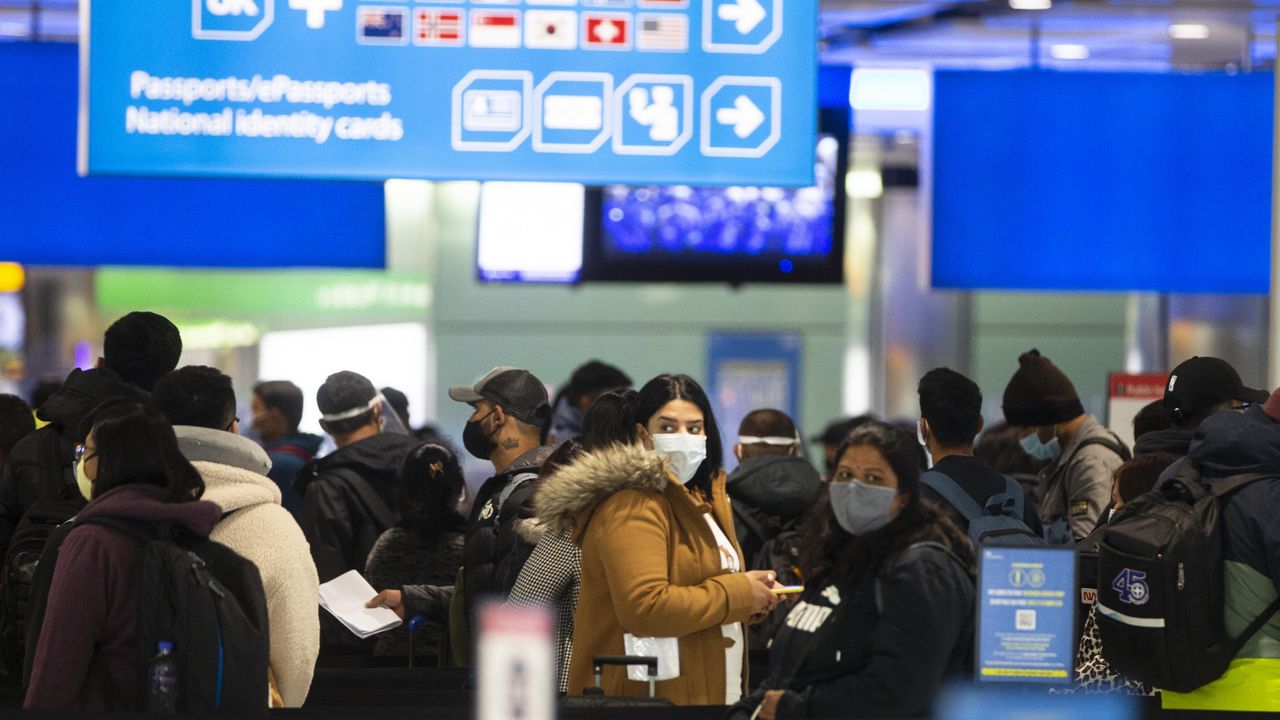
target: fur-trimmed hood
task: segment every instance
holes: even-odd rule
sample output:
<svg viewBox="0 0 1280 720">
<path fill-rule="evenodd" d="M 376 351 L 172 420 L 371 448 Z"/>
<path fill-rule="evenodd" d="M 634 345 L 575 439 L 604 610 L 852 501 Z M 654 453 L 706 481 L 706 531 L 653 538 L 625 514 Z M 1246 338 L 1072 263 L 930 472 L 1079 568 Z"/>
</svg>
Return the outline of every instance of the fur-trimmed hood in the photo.
<svg viewBox="0 0 1280 720">
<path fill-rule="evenodd" d="M 616 493 L 626 489 L 644 490 L 660 493 L 672 482 L 665 459 L 639 445 L 615 445 L 584 454 L 543 481 L 535 498 L 535 506 L 538 518 L 551 532 L 572 532 L 581 516 L 592 511 L 604 501 Z"/>
</svg>

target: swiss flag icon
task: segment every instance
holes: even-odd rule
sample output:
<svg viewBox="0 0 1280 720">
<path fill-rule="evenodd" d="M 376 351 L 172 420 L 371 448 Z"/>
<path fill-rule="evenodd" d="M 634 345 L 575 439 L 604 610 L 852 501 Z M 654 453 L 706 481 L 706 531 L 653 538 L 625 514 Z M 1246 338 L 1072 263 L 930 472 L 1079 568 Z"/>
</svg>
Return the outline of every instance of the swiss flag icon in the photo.
<svg viewBox="0 0 1280 720">
<path fill-rule="evenodd" d="M 613 13 L 585 13 L 583 24 L 583 44 L 586 49 L 605 50 L 625 50 L 630 48 L 632 43 L 632 19 L 630 15 Z"/>
</svg>

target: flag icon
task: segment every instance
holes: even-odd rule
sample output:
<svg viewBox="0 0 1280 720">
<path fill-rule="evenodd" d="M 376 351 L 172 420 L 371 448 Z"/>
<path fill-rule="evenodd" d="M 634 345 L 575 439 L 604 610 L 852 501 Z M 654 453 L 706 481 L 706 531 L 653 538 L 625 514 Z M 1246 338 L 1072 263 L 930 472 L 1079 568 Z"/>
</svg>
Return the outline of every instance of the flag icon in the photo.
<svg viewBox="0 0 1280 720">
<path fill-rule="evenodd" d="M 505 11 L 471 10 L 470 17 L 469 39 L 471 47 L 508 48 L 519 48 L 521 41 L 520 15 L 518 11 Z"/>
<path fill-rule="evenodd" d="M 406 8 L 367 6 L 359 6 L 357 14 L 357 41 L 364 44 L 384 45 L 388 44 L 395 45 L 406 44 L 408 40 L 407 28 L 408 20 Z"/>
<path fill-rule="evenodd" d="M 632 39 L 632 19 L 630 15 L 614 13 L 584 13 L 583 30 L 583 45 L 586 49 L 601 50 L 630 50 Z"/>
<path fill-rule="evenodd" d="M 640 14 L 637 19 L 637 28 L 636 47 L 642 51 L 673 52 L 684 52 L 688 50 L 688 16 L 680 14 Z"/>
<path fill-rule="evenodd" d="M 577 13 L 573 11 L 555 10 L 530 10 L 525 13 L 524 27 L 525 46 L 529 48 L 573 50 L 577 48 Z"/>
<path fill-rule="evenodd" d="M 463 15 L 461 10 L 428 10 L 420 9 L 415 12 L 415 44 L 420 45 L 449 46 L 461 46 L 463 42 Z"/>
</svg>

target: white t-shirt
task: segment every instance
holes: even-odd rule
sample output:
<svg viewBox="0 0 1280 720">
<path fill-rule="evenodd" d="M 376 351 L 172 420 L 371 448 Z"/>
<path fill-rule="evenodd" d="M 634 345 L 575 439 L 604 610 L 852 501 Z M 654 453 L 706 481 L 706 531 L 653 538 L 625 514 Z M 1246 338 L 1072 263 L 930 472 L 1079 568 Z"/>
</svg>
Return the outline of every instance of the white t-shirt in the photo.
<svg viewBox="0 0 1280 720">
<path fill-rule="evenodd" d="M 743 628 L 740 622 L 722 626 L 722 635 L 733 642 L 726 649 L 726 704 L 732 705 L 741 699 L 743 674 L 745 655 L 745 644 Z M 704 514 L 719 547 L 723 569 L 732 572 L 743 572 L 743 563 L 731 542 L 710 514 Z"/>
</svg>

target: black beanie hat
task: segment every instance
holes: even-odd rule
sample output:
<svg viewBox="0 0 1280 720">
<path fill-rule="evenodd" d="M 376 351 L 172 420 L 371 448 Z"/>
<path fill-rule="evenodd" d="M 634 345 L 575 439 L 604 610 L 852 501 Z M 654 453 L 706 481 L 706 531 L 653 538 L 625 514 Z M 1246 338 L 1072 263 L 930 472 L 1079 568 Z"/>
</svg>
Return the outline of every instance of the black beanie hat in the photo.
<svg viewBox="0 0 1280 720">
<path fill-rule="evenodd" d="M 1006 387 L 1003 397 L 1003 409 L 1006 420 L 1010 425 L 1024 427 L 1042 427 L 1061 424 L 1085 414 L 1077 393 L 1070 379 L 1047 358 L 1043 357 L 1038 350 L 1034 349 L 1019 356 L 1019 368 Z"/>
</svg>

